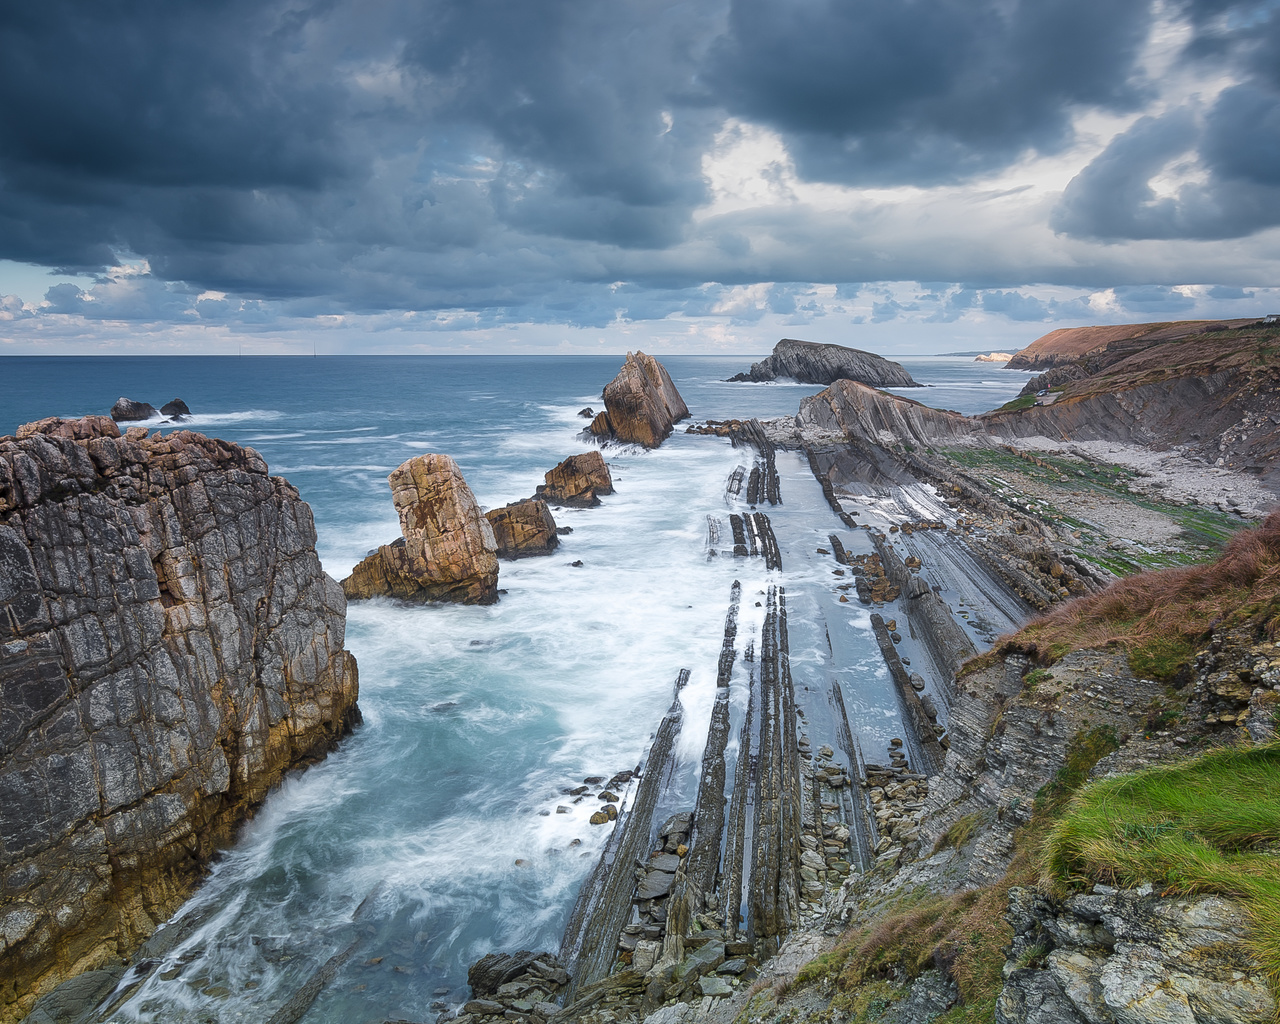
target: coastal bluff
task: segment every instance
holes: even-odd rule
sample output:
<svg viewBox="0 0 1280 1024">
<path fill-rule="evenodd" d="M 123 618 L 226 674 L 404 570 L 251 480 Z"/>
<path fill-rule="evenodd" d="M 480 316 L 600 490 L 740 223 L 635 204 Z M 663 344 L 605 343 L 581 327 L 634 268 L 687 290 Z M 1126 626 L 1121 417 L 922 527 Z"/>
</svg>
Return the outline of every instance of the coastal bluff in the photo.
<svg viewBox="0 0 1280 1024">
<path fill-rule="evenodd" d="M 749 371 L 727 378 L 731 382 L 766 382 L 782 377 L 805 383 L 828 385 L 843 379 L 858 381 L 873 387 L 915 387 L 920 386 L 900 364 L 871 353 L 839 345 L 815 343 L 789 339 L 780 340 L 769 357 L 752 365 Z"/>
<path fill-rule="evenodd" d="M 358 667 L 344 645 L 346 603 L 340 587 L 320 568 L 312 511 L 287 480 L 272 476 L 256 451 L 187 431 L 149 436 L 143 427 L 122 432 L 108 417 L 39 420 L 0 440 L 0 1022 L 22 1019 L 38 996 L 80 972 L 118 966 L 188 896 L 210 858 L 290 768 L 321 756 L 357 721 Z"/>
</svg>

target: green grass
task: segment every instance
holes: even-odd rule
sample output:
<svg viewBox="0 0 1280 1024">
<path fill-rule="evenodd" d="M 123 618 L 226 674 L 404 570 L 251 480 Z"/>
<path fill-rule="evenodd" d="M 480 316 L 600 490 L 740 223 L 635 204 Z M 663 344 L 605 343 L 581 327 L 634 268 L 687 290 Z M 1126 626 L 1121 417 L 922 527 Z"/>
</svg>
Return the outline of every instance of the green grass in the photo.
<svg viewBox="0 0 1280 1024">
<path fill-rule="evenodd" d="M 1035 405 L 1036 397 L 1034 394 L 1017 397 L 1003 405 L 996 411 L 1015 411 L 1029 408 Z"/>
<path fill-rule="evenodd" d="M 1280 859 L 1276 852 L 1280 839 L 1280 742 L 1252 748 L 1223 748 L 1173 766 L 1154 768 L 1120 778 L 1094 781 L 1080 791 L 1047 838 L 1044 854 L 1045 873 L 1057 884 L 1084 885 L 1101 882 L 1119 887 L 1134 887 L 1148 880 L 1168 894 L 1187 895 L 1216 894 L 1238 900 L 1250 916 L 1255 931 L 1250 942 L 1274 989 L 1280 994 Z"/>
</svg>

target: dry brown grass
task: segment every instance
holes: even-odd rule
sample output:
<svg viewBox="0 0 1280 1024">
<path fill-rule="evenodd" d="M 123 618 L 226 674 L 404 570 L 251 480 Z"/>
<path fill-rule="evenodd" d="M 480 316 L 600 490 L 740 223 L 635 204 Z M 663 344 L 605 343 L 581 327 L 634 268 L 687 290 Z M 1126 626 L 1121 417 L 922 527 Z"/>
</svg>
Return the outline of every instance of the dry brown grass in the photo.
<svg viewBox="0 0 1280 1024">
<path fill-rule="evenodd" d="M 1217 561 L 1201 565 L 1142 573 L 1115 582 L 1104 591 L 1065 603 L 998 643 L 992 653 L 997 659 L 1012 653 L 1024 653 L 1042 665 L 1052 664 L 1071 651 L 1118 645 L 1128 650 L 1135 672 L 1167 679 L 1188 661 L 1196 646 L 1216 627 L 1250 623 L 1273 639 L 1280 635 L 1280 511 L 1273 512 L 1259 527 L 1237 534 Z"/>
</svg>

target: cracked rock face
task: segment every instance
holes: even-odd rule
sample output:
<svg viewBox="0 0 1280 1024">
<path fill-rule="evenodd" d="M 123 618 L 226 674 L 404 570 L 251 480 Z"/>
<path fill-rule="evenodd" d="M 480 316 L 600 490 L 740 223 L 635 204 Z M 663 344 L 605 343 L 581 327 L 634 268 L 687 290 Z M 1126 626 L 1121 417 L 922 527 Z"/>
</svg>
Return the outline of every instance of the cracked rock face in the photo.
<svg viewBox="0 0 1280 1024">
<path fill-rule="evenodd" d="M 613 438 L 624 443 L 638 444 L 655 449 L 669 436 L 675 423 L 689 415 L 688 409 L 666 370 L 658 360 L 642 352 L 628 353 L 620 373 L 603 389 L 606 411 L 596 416 L 589 428 L 593 435 Z"/>
<path fill-rule="evenodd" d="M 555 522 L 545 501 L 537 499 L 528 499 L 500 508 L 491 510 L 484 514 L 494 533 L 498 558 L 512 559 L 551 554 L 559 544 Z"/>
<path fill-rule="evenodd" d="M 415 602 L 446 601 L 470 604 L 488 604 L 497 601 L 498 565 L 494 532 L 453 459 L 443 454 L 425 454 L 406 461 L 387 477 L 401 524 L 402 538 L 389 545 L 384 545 L 357 565 L 341 586 L 350 600 L 384 596 Z"/>
<path fill-rule="evenodd" d="M 609 469 L 599 450 L 568 457 L 545 474 L 545 483 L 537 488 L 536 497 L 552 504 L 574 507 L 593 507 L 600 504 L 599 496 L 612 494 L 614 490 Z"/>
<path fill-rule="evenodd" d="M 323 754 L 357 718 L 357 670 L 344 648 L 345 602 L 341 589 L 319 566 L 311 510 L 287 481 L 271 476 L 255 451 L 184 431 L 148 438 L 142 427 L 121 433 L 105 416 L 75 421 L 41 420 L 0 443 L 0 1020 L 18 1020 L 38 994 L 68 976 L 120 960 L 175 910 L 199 878 L 206 860 L 291 766 Z"/>
</svg>

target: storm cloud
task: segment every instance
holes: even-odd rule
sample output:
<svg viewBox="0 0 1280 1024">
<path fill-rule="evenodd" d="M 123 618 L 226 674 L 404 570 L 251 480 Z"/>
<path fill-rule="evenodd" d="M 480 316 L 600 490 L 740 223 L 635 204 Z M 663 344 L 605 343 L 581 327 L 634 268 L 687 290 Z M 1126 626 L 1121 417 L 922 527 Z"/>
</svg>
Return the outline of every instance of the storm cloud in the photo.
<svg viewBox="0 0 1280 1024">
<path fill-rule="evenodd" d="M 1144 241 L 1248 239 L 1280 223 L 1280 20 L 1274 5 L 1216 2 L 1172 6 L 1143 0 L 702 0 L 364 0 L 221 0 L 198 4 L 129 0 L 89 5 L 51 0 L 0 10 L 0 258 L 98 278 L 98 288 L 58 284 L 38 305 L 0 305 L 6 324 L 37 315 L 241 324 L 394 311 L 464 311 L 474 323 L 540 321 L 598 327 L 623 319 L 727 315 L 756 284 L 759 314 L 805 324 L 839 307 L 810 286 L 858 281 L 959 281 L 923 303 L 897 293 L 876 299 L 868 320 L 915 315 L 941 323 L 983 312 L 1030 322 L 1085 308 L 1020 293 L 1025 284 L 1170 288 L 1205 257 L 1156 255 Z M 1238 252 L 1193 280 L 1230 289 L 1214 301 L 1243 301 L 1267 271 L 1241 274 Z M 1171 33 L 1177 41 L 1162 70 L 1152 61 L 1153 46 Z M 1121 126 L 1095 144 L 1089 117 Z M 1199 75 L 1213 90 L 1176 84 Z"/>
</svg>

